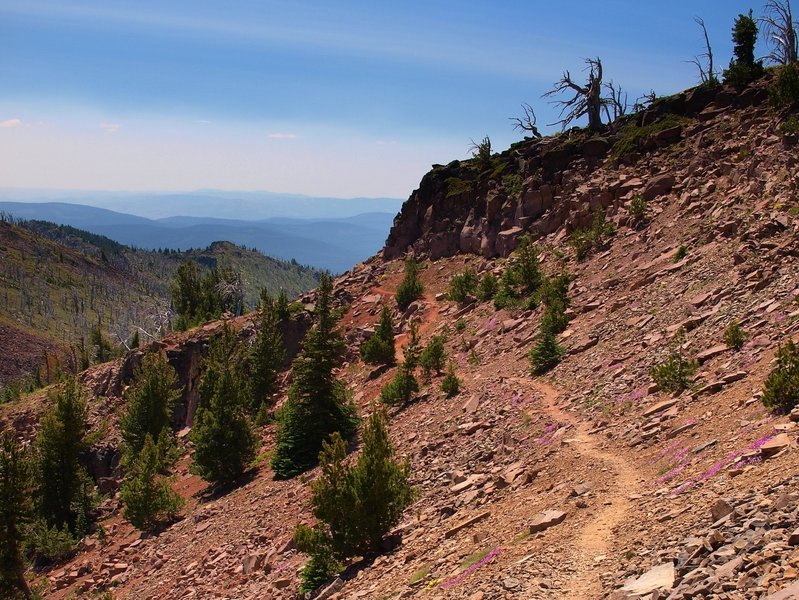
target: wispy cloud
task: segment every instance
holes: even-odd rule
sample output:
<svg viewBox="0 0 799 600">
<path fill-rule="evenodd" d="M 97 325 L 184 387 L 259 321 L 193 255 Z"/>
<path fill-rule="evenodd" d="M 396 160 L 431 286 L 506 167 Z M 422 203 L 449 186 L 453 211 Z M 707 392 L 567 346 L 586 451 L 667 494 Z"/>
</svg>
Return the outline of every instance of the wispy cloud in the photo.
<svg viewBox="0 0 799 600">
<path fill-rule="evenodd" d="M 298 137 L 295 133 L 278 132 L 274 132 L 269 134 L 268 133 L 268 138 L 272 139 L 285 140 L 297 139 Z"/>
<path fill-rule="evenodd" d="M 0 121 L 0 128 L 12 128 L 17 127 L 22 125 L 22 121 L 17 118 L 5 119 L 7 120 Z"/>
<path fill-rule="evenodd" d="M 100 123 L 99 126 L 100 128 L 110 134 L 114 134 L 121 128 L 121 124 L 111 123 Z"/>
</svg>

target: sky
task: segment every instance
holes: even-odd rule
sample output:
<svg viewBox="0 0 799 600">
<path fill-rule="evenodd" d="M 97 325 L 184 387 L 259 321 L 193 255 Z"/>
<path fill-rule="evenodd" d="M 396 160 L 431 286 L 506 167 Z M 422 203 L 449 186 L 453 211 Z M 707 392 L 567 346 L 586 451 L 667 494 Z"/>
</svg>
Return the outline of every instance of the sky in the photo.
<svg viewBox="0 0 799 600">
<path fill-rule="evenodd" d="M 566 70 L 581 78 L 584 58 L 600 56 L 606 76 L 627 91 L 631 102 L 651 89 L 662 96 L 697 84 L 696 68 L 687 61 L 705 49 L 694 15 L 704 17 L 719 69 L 727 65 L 732 52 L 730 32 L 736 14 L 763 7 L 736 0 L 672 0 L 667 2 L 565 0 L 560 2 L 533 0 L 316 0 L 82 0 L 0 0 L 0 187 L 84 190 L 185 191 L 197 189 L 264 190 L 339 197 L 370 196 L 407 197 L 431 165 L 469 156 L 470 141 L 489 136 L 497 151 L 522 137 L 508 118 L 520 115 L 522 101 L 533 105 L 543 132 L 556 132 L 557 109 L 541 97 Z"/>
</svg>

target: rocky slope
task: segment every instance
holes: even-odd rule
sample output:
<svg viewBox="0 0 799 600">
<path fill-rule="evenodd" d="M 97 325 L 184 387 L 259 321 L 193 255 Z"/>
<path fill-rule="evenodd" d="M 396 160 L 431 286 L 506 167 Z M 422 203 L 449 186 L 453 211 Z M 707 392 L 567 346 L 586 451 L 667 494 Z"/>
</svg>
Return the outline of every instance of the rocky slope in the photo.
<svg viewBox="0 0 799 600">
<path fill-rule="evenodd" d="M 799 331 L 798 168 L 795 140 L 778 133 L 782 116 L 763 103 L 763 87 L 737 94 L 729 90 L 687 92 L 656 107 L 602 139 L 584 139 L 581 133 L 519 144 L 483 168 L 469 162 L 435 167 L 399 214 L 382 256 L 366 262 L 336 281 L 336 298 L 348 307 L 341 324 L 350 342 L 348 360 L 341 370 L 363 415 L 393 372 L 377 373 L 357 360 L 357 347 L 386 303 L 394 309 L 393 293 L 402 276 L 401 255 L 409 249 L 422 258 L 426 295 L 399 318 L 401 333 L 417 318 L 424 339 L 442 332 L 464 384 L 460 396 L 444 399 L 436 377 L 415 402 L 390 414 L 397 451 L 409 458 L 420 496 L 396 531 L 402 541 L 369 565 L 355 563 L 320 598 L 405 598 L 534 599 L 577 598 L 790 598 L 799 595 L 798 465 L 796 415 L 769 415 L 758 399 L 778 345 Z M 177 488 L 187 499 L 186 517 L 158 536 L 141 536 L 119 517 L 119 500 L 112 494 L 102 507 L 105 539 L 87 538 L 77 558 L 46 573 L 49 597 L 62 598 L 109 589 L 115 598 L 294 598 L 302 558 L 290 541 L 295 523 L 311 521 L 306 478 L 275 482 L 265 460 L 248 480 L 224 495 L 208 496 L 201 481 L 188 474 L 183 461 Z M 570 326 L 560 337 L 568 356 L 545 377 L 531 377 L 527 354 L 539 329 L 540 311 L 498 311 L 489 303 L 456 304 L 443 298 L 450 277 L 465 267 L 501 273 L 520 233 L 536 228 L 544 271 L 572 273 Z M 686 329 L 685 351 L 701 363 L 691 389 L 675 397 L 657 390 L 647 371 L 664 357 L 677 330 Z M 86 387 L 110 399 L 93 404 L 94 422 L 112 418 L 133 357 L 84 373 Z M 607 249 L 578 262 L 567 239 L 575 228 L 589 224 L 598 208 L 618 228 Z M 162 342 L 185 382 L 196 379 L 202 348 L 219 323 Z M 45 400 L 31 397 L 19 405 L 3 407 L 3 420 L 29 436 Z M 748 340 L 740 352 L 724 346 L 721 333 L 733 319 L 741 323 Z M 650 201 L 647 223 L 634 224 L 627 208 L 637 193 Z M 266 453 L 274 442 L 273 425 L 261 431 Z M 237 320 L 242 336 L 250 335 L 250 317 Z M 650 126 L 667 113 L 673 116 L 663 127 Z"/>
</svg>

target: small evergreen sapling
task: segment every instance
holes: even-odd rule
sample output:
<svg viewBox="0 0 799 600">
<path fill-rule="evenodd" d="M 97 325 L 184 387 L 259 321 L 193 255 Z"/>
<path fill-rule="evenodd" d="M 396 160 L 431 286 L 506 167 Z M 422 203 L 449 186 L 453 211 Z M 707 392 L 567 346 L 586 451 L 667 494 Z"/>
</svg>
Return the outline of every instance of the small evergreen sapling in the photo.
<svg viewBox="0 0 799 600">
<path fill-rule="evenodd" d="M 419 359 L 419 363 L 422 368 L 425 380 L 429 380 L 431 372 L 435 372 L 436 376 L 441 373 L 446 363 L 446 351 L 444 347 L 444 336 L 437 335 L 432 337 L 422 352 Z"/>
<path fill-rule="evenodd" d="M 674 339 L 670 353 L 664 361 L 650 368 L 650 375 L 661 390 L 675 394 L 682 392 L 690 386 L 691 379 L 699 366 L 696 362 L 685 357 L 683 347 L 685 340 L 685 331 L 680 329 Z"/>
<path fill-rule="evenodd" d="M 442 381 L 441 386 L 442 391 L 448 398 L 456 396 L 460 391 L 460 387 L 461 383 L 454 370 L 454 365 L 450 362 L 445 376 Z"/>
<path fill-rule="evenodd" d="M 400 310 L 404 312 L 410 305 L 414 301 L 422 297 L 424 290 L 423 286 L 418 276 L 419 265 L 410 255 L 405 260 L 404 266 L 405 272 L 404 279 L 397 288 L 395 296 L 397 304 Z"/>
<path fill-rule="evenodd" d="M 767 378 L 764 385 L 762 401 L 765 407 L 771 410 L 777 410 L 783 413 L 789 413 L 799 402 L 799 350 L 794 342 L 789 339 L 785 345 L 779 347 L 777 353 L 777 364 Z"/>
<path fill-rule="evenodd" d="M 325 582 L 340 568 L 340 563 L 353 555 L 372 556 L 381 550 L 383 537 L 400 521 L 403 511 L 414 501 L 415 493 L 409 483 L 409 462 L 397 463 L 394 458 L 394 451 L 388 435 L 387 415 L 383 409 L 375 408 L 364 426 L 362 451 L 355 465 L 345 465 L 347 445 L 337 432 L 332 435 L 329 442 L 324 442 L 319 458 L 322 475 L 311 484 L 313 512 L 319 523 L 313 528 L 303 525 L 297 527 L 294 537 L 300 551 L 310 555 L 310 559 L 301 573 L 302 591 L 310 591 Z"/>
<path fill-rule="evenodd" d="M 121 488 L 120 495 L 125 508 L 123 514 L 136 528 L 146 531 L 152 531 L 160 525 L 173 519 L 185 502 L 172 488 L 168 479 L 160 475 L 163 460 L 156 444 L 148 433 L 142 448 L 130 465 L 130 470 Z"/>
<path fill-rule="evenodd" d="M 385 305 L 381 312 L 380 318 L 374 334 L 360 346 L 360 352 L 361 357 L 365 363 L 376 365 L 393 365 L 395 361 L 394 332 L 394 327 L 389 308 Z"/>
</svg>

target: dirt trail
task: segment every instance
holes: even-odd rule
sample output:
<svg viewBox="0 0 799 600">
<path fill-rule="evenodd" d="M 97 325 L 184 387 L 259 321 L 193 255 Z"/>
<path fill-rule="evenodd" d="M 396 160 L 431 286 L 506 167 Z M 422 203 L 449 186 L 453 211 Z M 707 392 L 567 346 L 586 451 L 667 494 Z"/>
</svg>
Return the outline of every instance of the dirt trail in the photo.
<svg viewBox="0 0 799 600">
<path fill-rule="evenodd" d="M 597 441 L 590 436 L 588 426 L 564 411 L 557 405 L 557 399 L 560 394 L 555 388 L 543 381 L 527 378 L 511 378 L 515 384 L 538 393 L 543 397 L 545 410 L 554 419 L 563 424 L 569 423 L 572 427 L 570 438 L 575 444 L 575 448 L 584 456 L 605 464 L 608 471 L 607 491 L 600 496 L 603 506 L 580 529 L 574 539 L 566 546 L 568 555 L 565 562 L 571 563 L 575 570 L 570 587 L 563 590 L 563 598 L 604 598 L 599 575 L 608 569 L 601 559 L 596 559 L 610 552 L 614 539 L 614 528 L 621 524 L 630 506 L 629 496 L 638 491 L 640 473 L 623 457 L 598 447 Z"/>
</svg>

